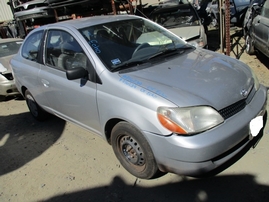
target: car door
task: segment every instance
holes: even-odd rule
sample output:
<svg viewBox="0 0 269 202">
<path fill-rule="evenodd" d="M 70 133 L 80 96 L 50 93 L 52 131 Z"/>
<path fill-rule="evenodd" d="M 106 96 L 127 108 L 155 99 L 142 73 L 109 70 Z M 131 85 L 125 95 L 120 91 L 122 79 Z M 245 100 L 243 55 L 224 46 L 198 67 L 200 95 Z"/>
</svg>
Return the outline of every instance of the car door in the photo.
<svg viewBox="0 0 269 202">
<path fill-rule="evenodd" d="M 263 53 L 268 56 L 269 56 L 268 44 L 269 42 L 269 0 L 266 0 L 261 9 L 260 14 L 255 17 L 253 21 L 253 37 L 255 40 L 255 47 Z"/>
<path fill-rule="evenodd" d="M 261 10 L 261 18 L 260 25 L 261 23 L 263 33 L 262 34 L 262 43 L 264 44 L 262 52 L 269 57 L 269 0 L 267 0 L 263 5 L 262 9 Z"/>
<path fill-rule="evenodd" d="M 20 78 L 17 80 L 23 80 L 19 82 L 24 83 L 24 84 L 31 93 L 39 105 L 43 107 L 48 105 L 48 102 L 44 94 L 40 93 L 42 90 L 41 91 L 42 86 L 38 78 L 38 76 L 41 67 L 40 60 L 42 57 L 41 50 L 40 52 L 40 47 L 42 47 L 42 44 L 44 32 L 43 29 L 32 34 L 28 37 L 26 38 L 22 47 L 21 54 L 21 55 L 24 59 L 22 63 L 23 64 L 22 68 L 19 72 Z M 15 65 L 19 65 L 19 62 L 18 64 Z"/>
<path fill-rule="evenodd" d="M 47 107 L 52 112 L 65 119 L 87 128 L 97 133 L 100 129 L 99 119 L 96 100 L 96 83 L 91 79 L 86 79 L 68 80 L 66 76 L 66 69 L 75 67 L 74 65 L 85 68 L 93 75 L 94 69 L 82 48 L 72 35 L 62 30 L 57 30 L 53 29 L 47 31 L 47 39 L 45 43 L 44 52 L 43 65 L 41 65 L 41 70 L 39 74 L 39 78 L 43 84 L 42 89 L 49 103 Z M 88 78 L 92 78 L 91 74 Z"/>
</svg>

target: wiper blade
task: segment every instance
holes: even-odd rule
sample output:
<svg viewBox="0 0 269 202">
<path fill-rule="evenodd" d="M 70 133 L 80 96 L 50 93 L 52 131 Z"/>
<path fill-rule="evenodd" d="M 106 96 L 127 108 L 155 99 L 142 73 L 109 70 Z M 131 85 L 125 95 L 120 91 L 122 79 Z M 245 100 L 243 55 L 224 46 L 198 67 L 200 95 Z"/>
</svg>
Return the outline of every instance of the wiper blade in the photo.
<svg viewBox="0 0 269 202">
<path fill-rule="evenodd" d="M 118 65 L 113 65 L 111 71 L 114 72 L 119 71 L 125 69 L 127 69 L 134 66 L 142 64 L 146 62 L 146 60 L 129 60 L 127 61 L 126 61 Z"/>
<path fill-rule="evenodd" d="M 192 49 L 194 48 L 191 46 L 186 46 L 188 45 L 180 47 L 175 48 L 165 49 L 161 51 L 160 51 L 153 55 L 148 58 L 148 60 L 158 57 L 158 56 L 167 55 L 169 56 L 175 54 L 181 54 L 183 50 Z"/>
</svg>

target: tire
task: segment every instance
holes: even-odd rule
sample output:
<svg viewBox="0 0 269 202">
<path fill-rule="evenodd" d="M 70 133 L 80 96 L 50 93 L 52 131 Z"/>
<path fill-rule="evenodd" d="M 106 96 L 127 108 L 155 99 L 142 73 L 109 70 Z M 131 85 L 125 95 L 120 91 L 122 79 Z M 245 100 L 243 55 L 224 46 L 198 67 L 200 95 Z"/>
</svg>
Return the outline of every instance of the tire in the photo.
<svg viewBox="0 0 269 202">
<path fill-rule="evenodd" d="M 130 124 L 126 122 L 120 122 L 112 129 L 111 141 L 112 147 L 115 154 L 118 159 L 123 167 L 130 173 L 135 176 L 139 178 L 146 179 L 150 179 L 156 176 L 159 172 L 153 153 L 147 141 L 143 135 L 140 131 Z"/>
<path fill-rule="evenodd" d="M 29 109 L 29 110 L 33 117 L 39 121 L 43 121 L 47 119 L 49 114 L 42 109 L 37 103 L 32 95 L 29 91 L 30 90 L 26 90 L 25 93 L 25 97 L 26 103 Z"/>
<path fill-rule="evenodd" d="M 245 42 L 246 48 L 245 50 L 247 54 L 252 55 L 256 52 L 255 51 L 252 38 L 251 37 L 248 33 L 246 36 Z"/>
</svg>

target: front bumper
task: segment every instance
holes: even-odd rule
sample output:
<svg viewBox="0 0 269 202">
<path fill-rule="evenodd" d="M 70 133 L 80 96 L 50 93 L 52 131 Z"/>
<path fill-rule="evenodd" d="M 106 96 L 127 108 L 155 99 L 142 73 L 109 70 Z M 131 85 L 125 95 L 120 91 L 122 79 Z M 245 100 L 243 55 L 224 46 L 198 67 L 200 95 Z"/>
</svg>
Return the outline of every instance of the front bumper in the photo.
<svg viewBox="0 0 269 202">
<path fill-rule="evenodd" d="M 9 81 L 4 81 L 0 82 L 0 95 L 3 96 L 11 96 L 18 95 L 20 94 L 17 89 L 15 85 L 14 81 L 11 81 L 7 80 Z"/>
<path fill-rule="evenodd" d="M 250 138 L 250 133 L 249 124 L 251 120 L 257 116 L 262 116 L 266 113 L 267 95 L 267 89 L 263 86 L 261 86 L 254 96 L 250 103 L 241 111 L 228 119 L 222 124 L 213 129 L 197 135 L 189 136 L 181 136 L 174 134 L 170 136 L 164 136 L 153 134 L 149 132 L 144 132 L 145 136 L 150 144 L 158 164 L 161 171 L 193 176 L 201 175 L 209 172 L 217 168 L 222 165 L 254 141 L 257 138 Z"/>
</svg>

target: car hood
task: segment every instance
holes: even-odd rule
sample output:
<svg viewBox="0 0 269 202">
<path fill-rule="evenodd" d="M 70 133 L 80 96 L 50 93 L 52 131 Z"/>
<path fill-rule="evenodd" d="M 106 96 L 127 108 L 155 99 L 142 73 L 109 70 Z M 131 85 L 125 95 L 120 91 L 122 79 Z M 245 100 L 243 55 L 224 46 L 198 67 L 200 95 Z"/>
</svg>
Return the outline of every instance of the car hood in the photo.
<svg viewBox="0 0 269 202">
<path fill-rule="evenodd" d="M 242 91 L 247 91 L 249 93 L 254 83 L 251 71 L 245 64 L 235 59 L 202 49 L 198 49 L 189 53 L 186 53 L 179 57 L 153 65 L 153 66 L 136 71 L 122 72 L 121 78 L 140 86 L 165 98 L 180 107 L 200 105 L 209 105 L 218 110 L 228 106 L 240 100 L 244 99 Z"/>
<path fill-rule="evenodd" d="M 11 72 L 11 68 L 9 64 L 10 59 L 14 56 L 12 55 L 10 56 L 8 56 L 0 58 L 0 73 L 9 73 Z"/>
<path fill-rule="evenodd" d="M 201 32 L 200 28 L 201 29 L 199 25 L 198 26 L 182 27 L 173 28 L 169 28 L 169 30 L 178 36 L 180 36 L 182 38 L 186 41 L 187 41 L 200 35 L 200 30 Z"/>
</svg>

